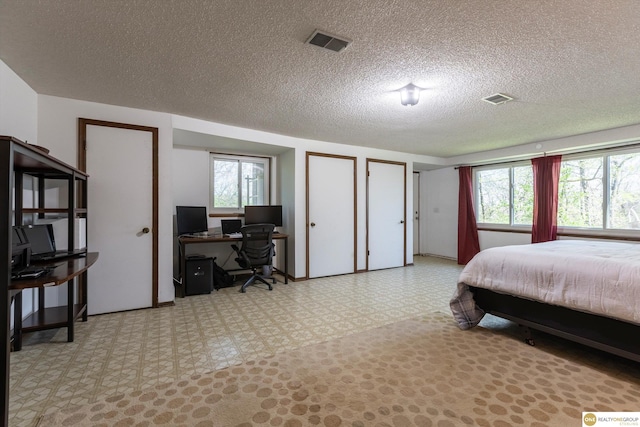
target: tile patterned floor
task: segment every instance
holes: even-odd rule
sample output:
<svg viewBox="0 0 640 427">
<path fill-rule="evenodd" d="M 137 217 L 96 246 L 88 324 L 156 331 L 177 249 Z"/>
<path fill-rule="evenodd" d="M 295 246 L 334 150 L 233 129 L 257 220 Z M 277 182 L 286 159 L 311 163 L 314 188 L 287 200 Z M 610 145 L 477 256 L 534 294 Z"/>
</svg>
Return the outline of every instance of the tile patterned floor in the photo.
<svg viewBox="0 0 640 427">
<path fill-rule="evenodd" d="M 10 399 L 10 426 L 32 426 L 39 415 L 72 405 L 88 403 L 110 395 L 142 389 L 198 373 L 203 373 L 256 358 L 343 336 L 434 311 L 449 312 L 448 304 L 461 268 L 453 261 L 430 257 L 414 257 L 415 266 L 276 285 L 272 292 L 252 286 L 245 294 L 238 293 L 238 288 L 227 288 L 211 294 L 176 299 L 175 306 L 152 310 L 142 310 L 89 317 L 86 323 L 76 323 L 76 340 L 72 343 L 66 343 L 66 329 L 27 335 L 22 351 L 11 353 Z"/>
</svg>

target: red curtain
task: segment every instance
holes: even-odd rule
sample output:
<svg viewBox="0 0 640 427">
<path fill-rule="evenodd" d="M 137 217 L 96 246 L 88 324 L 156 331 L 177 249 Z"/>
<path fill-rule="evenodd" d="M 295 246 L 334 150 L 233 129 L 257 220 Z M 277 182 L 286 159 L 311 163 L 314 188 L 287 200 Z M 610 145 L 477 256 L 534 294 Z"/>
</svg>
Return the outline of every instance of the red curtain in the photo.
<svg viewBox="0 0 640 427">
<path fill-rule="evenodd" d="M 480 250 L 477 226 L 473 203 L 473 196 L 472 173 L 471 166 L 459 167 L 459 188 L 458 221 L 458 264 L 467 264 Z"/>
<path fill-rule="evenodd" d="M 533 212 L 532 243 L 536 243 L 556 240 L 557 230 L 558 190 L 559 177 L 561 164 L 561 155 L 555 156 L 548 156 L 532 159 L 534 187 L 533 185 L 534 197 Z"/>
</svg>

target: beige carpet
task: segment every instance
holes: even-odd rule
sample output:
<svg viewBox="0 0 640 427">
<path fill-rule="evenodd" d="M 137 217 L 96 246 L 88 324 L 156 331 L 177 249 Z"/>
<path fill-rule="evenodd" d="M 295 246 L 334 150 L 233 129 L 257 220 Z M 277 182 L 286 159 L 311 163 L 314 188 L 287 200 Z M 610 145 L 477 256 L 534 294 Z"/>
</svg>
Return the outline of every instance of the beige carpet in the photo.
<svg viewBox="0 0 640 427">
<path fill-rule="evenodd" d="M 581 426 L 581 411 L 640 411 L 640 367 L 636 364 L 545 335 L 534 348 L 521 342 L 510 327 L 489 330 L 481 327 L 468 331 L 459 331 L 450 315 L 438 313 L 411 320 L 403 321 L 346 337 L 287 352 L 146 390 L 113 396 L 107 400 L 46 415 L 39 420 L 38 426 L 318 426 L 508 426 Z"/>
</svg>

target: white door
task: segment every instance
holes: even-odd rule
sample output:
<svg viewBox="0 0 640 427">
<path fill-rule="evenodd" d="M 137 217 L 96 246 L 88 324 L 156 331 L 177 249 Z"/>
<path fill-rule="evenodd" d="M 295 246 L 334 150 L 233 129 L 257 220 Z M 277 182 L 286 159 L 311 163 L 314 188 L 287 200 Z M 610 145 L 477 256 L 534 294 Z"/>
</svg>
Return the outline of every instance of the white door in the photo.
<svg viewBox="0 0 640 427">
<path fill-rule="evenodd" d="M 88 300 L 89 314 L 96 314 L 152 307 L 152 231 L 152 180 L 152 136 L 150 132 L 102 126 L 87 125 L 87 135 L 86 170 L 89 175 L 88 184 L 88 241 L 90 250 L 99 252 L 99 259 L 90 270 L 88 285 Z M 148 227 L 148 234 L 142 231 Z"/>
<path fill-rule="evenodd" d="M 417 172 L 413 172 L 413 255 L 420 255 L 420 173 Z"/>
<path fill-rule="evenodd" d="M 308 243 L 308 278 L 351 273 L 355 273 L 355 254 L 356 250 L 355 233 L 355 158 L 331 157 L 307 153 L 308 193 L 307 229 Z"/>
<path fill-rule="evenodd" d="M 368 179 L 367 193 L 368 199 L 368 231 L 367 235 L 368 243 L 368 269 L 372 270 L 403 266 L 405 262 L 406 230 L 406 207 L 405 203 L 406 191 L 406 164 L 367 160 Z"/>
</svg>

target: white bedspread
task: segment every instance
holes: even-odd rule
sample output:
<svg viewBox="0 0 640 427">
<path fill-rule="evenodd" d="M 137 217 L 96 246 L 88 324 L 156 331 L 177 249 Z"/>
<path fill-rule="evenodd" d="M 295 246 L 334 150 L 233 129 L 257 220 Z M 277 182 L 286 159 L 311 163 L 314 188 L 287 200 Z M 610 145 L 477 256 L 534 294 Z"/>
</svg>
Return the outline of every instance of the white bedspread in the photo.
<svg viewBox="0 0 640 427">
<path fill-rule="evenodd" d="M 632 243 L 604 242 L 573 240 L 559 240 L 537 244 L 498 247 L 485 250 L 476 255 L 466 266 L 459 277 L 457 290 L 451 302 L 451 309 L 461 328 L 466 329 L 478 323 L 484 313 L 470 300 L 471 294 L 467 285 L 493 290 L 502 293 L 517 296 L 640 324 L 640 244 Z"/>
</svg>

